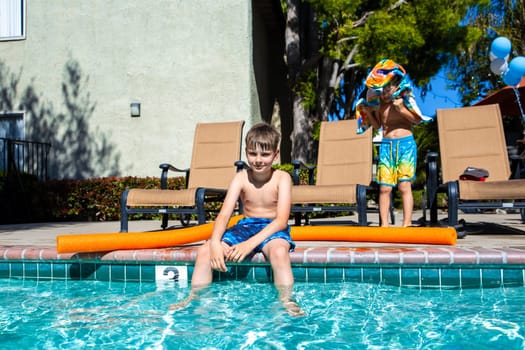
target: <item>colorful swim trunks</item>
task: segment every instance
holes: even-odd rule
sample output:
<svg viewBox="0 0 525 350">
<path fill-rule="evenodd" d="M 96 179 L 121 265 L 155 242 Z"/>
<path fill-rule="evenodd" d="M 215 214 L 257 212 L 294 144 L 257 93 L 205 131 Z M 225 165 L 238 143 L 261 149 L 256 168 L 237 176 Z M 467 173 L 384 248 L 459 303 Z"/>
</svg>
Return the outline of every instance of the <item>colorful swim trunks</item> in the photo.
<svg viewBox="0 0 525 350">
<path fill-rule="evenodd" d="M 245 241 L 254 236 L 272 222 L 272 219 L 262 218 L 243 218 L 234 226 L 226 230 L 222 238 L 224 242 L 231 246 Z M 280 238 L 290 242 L 290 251 L 293 251 L 295 247 L 295 243 L 291 240 L 290 233 L 290 228 L 288 225 L 287 229 L 276 232 L 266 239 L 253 250 L 256 252 L 260 252 L 267 243 L 274 239 Z"/>
<path fill-rule="evenodd" d="M 379 150 L 379 157 L 377 173 L 377 183 L 381 185 L 391 186 L 394 187 L 400 182 L 405 181 L 412 181 L 415 179 L 417 160 L 417 146 L 412 135 L 397 139 L 393 139 L 383 138 Z"/>
</svg>

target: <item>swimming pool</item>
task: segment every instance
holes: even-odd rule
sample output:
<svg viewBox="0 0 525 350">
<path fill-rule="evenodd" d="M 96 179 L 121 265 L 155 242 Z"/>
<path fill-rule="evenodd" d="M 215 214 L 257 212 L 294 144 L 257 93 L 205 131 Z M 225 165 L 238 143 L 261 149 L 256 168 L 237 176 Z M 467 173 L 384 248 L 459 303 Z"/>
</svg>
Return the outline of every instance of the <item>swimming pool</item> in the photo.
<svg viewBox="0 0 525 350">
<path fill-rule="evenodd" d="M 307 317 L 292 317 L 284 312 L 272 284 L 237 281 L 214 283 L 186 308 L 170 314 L 167 307 L 189 295 L 189 286 L 167 280 L 154 283 L 136 283 L 93 281 L 45 281 L 10 279 L 0 279 L 0 349 L 47 349 L 79 349 L 94 348 L 123 349 L 305 349 L 457 349 L 466 348 L 489 349 L 523 349 L 525 345 L 525 287 L 472 289 L 426 289 L 391 286 L 382 284 L 343 282 L 325 283 L 296 283 L 295 298 L 307 313 Z"/>
</svg>

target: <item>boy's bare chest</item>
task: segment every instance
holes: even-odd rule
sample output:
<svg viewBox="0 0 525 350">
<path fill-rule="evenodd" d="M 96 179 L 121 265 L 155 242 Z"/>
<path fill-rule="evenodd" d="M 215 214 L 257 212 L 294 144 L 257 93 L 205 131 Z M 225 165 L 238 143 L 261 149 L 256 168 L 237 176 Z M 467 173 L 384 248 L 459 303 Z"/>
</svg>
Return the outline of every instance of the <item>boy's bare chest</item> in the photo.
<svg viewBox="0 0 525 350">
<path fill-rule="evenodd" d="M 273 181 L 271 181 L 261 185 L 256 185 L 252 183 L 248 183 L 245 187 L 243 192 L 244 196 L 243 201 L 245 205 L 256 206 L 269 207 L 273 206 L 277 203 L 278 197 L 278 189 L 276 185 Z"/>
<path fill-rule="evenodd" d="M 384 126 L 392 125 L 394 124 L 395 125 L 404 121 L 403 117 L 397 108 L 394 107 L 392 103 L 385 103 L 384 105 L 382 104 L 379 109 L 379 113 L 381 124 Z"/>
<path fill-rule="evenodd" d="M 265 200 L 272 199 L 277 197 L 277 188 L 272 183 L 267 183 L 261 186 L 254 186 L 252 183 L 245 187 L 245 196 L 252 200 Z"/>
</svg>

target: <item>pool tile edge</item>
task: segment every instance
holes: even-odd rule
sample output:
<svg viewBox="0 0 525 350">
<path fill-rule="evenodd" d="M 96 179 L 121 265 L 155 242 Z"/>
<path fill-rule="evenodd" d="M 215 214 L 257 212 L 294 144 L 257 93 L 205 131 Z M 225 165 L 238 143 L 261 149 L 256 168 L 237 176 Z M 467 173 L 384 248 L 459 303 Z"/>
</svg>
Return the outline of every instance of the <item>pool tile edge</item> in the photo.
<svg viewBox="0 0 525 350">
<path fill-rule="evenodd" d="M 446 265 L 475 266 L 479 265 L 502 266 L 514 265 L 519 266 L 525 266 L 525 249 L 509 248 L 490 249 L 482 248 L 463 248 L 443 246 L 421 247 L 394 247 L 299 247 L 290 253 L 291 263 L 297 265 L 328 266 L 353 265 L 357 266 L 368 265 L 394 265 L 407 266 Z M 81 261 L 99 261 L 120 263 L 125 262 L 158 263 L 178 263 L 193 264 L 196 257 L 196 246 L 155 249 L 119 250 L 109 252 L 87 253 L 66 253 L 58 254 L 54 248 L 48 247 L 40 248 L 28 246 L 0 246 L 0 261 Z M 249 263 L 260 264 L 266 264 L 265 258 L 258 253 Z"/>
<path fill-rule="evenodd" d="M 389 247 L 299 247 L 290 255 L 296 281 L 314 282 L 347 281 L 382 283 L 421 288 L 458 288 L 513 286 L 525 286 L 525 249 L 508 248 L 494 249 L 479 249 L 444 246 L 417 247 L 393 246 Z M 24 246 L 0 246 L 0 277 L 15 278 L 110 280 L 140 282 L 148 282 L 155 281 L 155 266 L 164 265 L 184 266 L 190 277 L 196 254 L 197 246 L 189 246 L 158 249 L 122 250 L 100 253 L 77 253 L 57 254 L 55 248 L 40 248 Z M 268 264 L 260 253 L 251 260 L 233 267 L 235 277 L 241 275 L 259 281 L 269 275 Z"/>
</svg>

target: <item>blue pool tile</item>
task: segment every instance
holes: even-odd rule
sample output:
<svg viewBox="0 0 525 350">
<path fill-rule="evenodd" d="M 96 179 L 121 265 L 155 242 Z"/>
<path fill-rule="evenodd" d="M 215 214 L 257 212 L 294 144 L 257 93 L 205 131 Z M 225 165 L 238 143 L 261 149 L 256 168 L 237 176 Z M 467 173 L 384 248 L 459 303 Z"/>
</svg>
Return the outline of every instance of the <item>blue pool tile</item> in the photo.
<svg viewBox="0 0 525 350">
<path fill-rule="evenodd" d="M 456 268 L 442 268 L 441 271 L 441 286 L 445 288 L 458 287 L 461 285 L 460 273 L 460 269 Z"/>
<path fill-rule="evenodd" d="M 401 271 L 401 286 L 414 287 L 419 287 L 421 283 L 421 269 L 419 268 L 402 268 Z"/>
<path fill-rule="evenodd" d="M 190 265 L 186 268 L 188 268 L 188 280 L 191 281 L 194 269 L 194 267 Z"/>
<path fill-rule="evenodd" d="M 68 278 L 76 280 L 97 280 L 95 273 L 98 267 L 96 263 L 74 263 L 69 266 L 69 271 Z M 102 280 L 107 280 L 106 278 Z"/>
<path fill-rule="evenodd" d="M 423 288 L 431 288 L 440 287 L 441 285 L 441 270 L 437 268 L 427 268 L 425 269 L 421 269 L 421 282 L 420 287 Z"/>
<path fill-rule="evenodd" d="M 294 266 L 292 272 L 293 270 L 294 280 L 297 282 L 306 282 L 307 280 L 307 270 L 305 267 L 295 266 Z"/>
<path fill-rule="evenodd" d="M 326 268 L 325 277 L 326 275 L 326 282 L 339 282 L 344 281 L 344 269 L 341 267 L 334 267 L 332 268 Z"/>
<path fill-rule="evenodd" d="M 125 265 L 123 264 L 111 264 L 110 266 L 109 264 L 110 272 L 110 280 L 112 281 L 121 282 L 125 282 L 126 280 Z M 97 280 L 98 278 L 98 270 L 97 272 Z"/>
<path fill-rule="evenodd" d="M 45 263 L 38 263 L 38 279 L 41 280 L 51 280 L 53 276 L 52 275 L 52 267 L 51 263 L 47 262 L 43 262 Z"/>
<path fill-rule="evenodd" d="M 264 266 L 254 266 L 251 272 L 251 279 L 257 282 L 259 282 L 263 283 L 268 282 L 272 280 L 272 275 L 270 269 Z"/>
<path fill-rule="evenodd" d="M 478 268 L 462 268 L 464 269 L 460 269 L 461 287 L 462 288 L 480 288 L 482 287 L 481 278 L 482 271 Z"/>
<path fill-rule="evenodd" d="M 482 287 L 485 288 L 494 288 L 501 287 L 502 283 L 503 283 L 502 278 L 502 273 L 501 269 L 495 268 L 493 269 L 483 269 L 482 272 Z"/>
<path fill-rule="evenodd" d="M 525 279 L 524 270 L 520 269 L 502 269 L 503 281 L 503 285 L 506 286 L 525 286 Z"/>
<path fill-rule="evenodd" d="M 382 268 L 381 275 L 382 283 L 386 284 L 387 285 L 399 286 L 401 283 L 401 272 L 399 267 L 394 267 L 396 268 Z"/>
<path fill-rule="evenodd" d="M 96 265 L 95 265 L 93 270 L 93 266 L 85 266 L 86 270 L 84 274 L 83 275 L 83 279 L 88 280 L 108 281 L 112 281 L 112 266 L 114 265 L 108 264 L 98 264 Z"/>
<path fill-rule="evenodd" d="M 155 266 L 153 265 L 142 264 L 140 268 L 140 277 L 142 282 L 155 282 Z"/>
<path fill-rule="evenodd" d="M 70 264 L 67 270 L 68 270 L 68 277 L 72 279 L 78 280 L 81 279 L 82 274 L 81 269 L 81 264 L 77 263 L 73 263 L 75 264 Z"/>
<path fill-rule="evenodd" d="M 308 267 L 306 271 L 306 277 L 307 281 L 305 282 L 324 282 L 326 281 L 325 274 L 325 270 L 327 270 L 323 267 Z"/>
<path fill-rule="evenodd" d="M 234 273 L 234 278 L 237 280 L 244 280 L 249 279 L 251 278 L 252 266 L 246 265 L 237 265 L 234 270 L 235 274 Z"/>
<path fill-rule="evenodd" d="M 234 265 L 230 266 L 227 272 L 214 272 L 214 277 L 212 278 L 216 281 L 240 280 L 248 280 L 253 279 L 252 266 L 246 265 Z"/>
<path fill-rule="evenodd" d="M 363 269 L 363 282 L 368 283 L 378 283 L 382 282 L 382 273 L 381 268 L 377 267 L 372 267 L 368 268 L 368 267 Z"/>
<path fill-rule="evenodd" d="M 21 262 L 12 262 L 10 265 L 10 278 L 24 278 L 24 274 L 23 263 Z"/>
<path fill-rule="evenodd" d="M 515 267 L 491 265 L 487 266 L 461 265 L 437 266 L 382 266 L 374 264 L 347 265 L 339 266 L 333 265 L 315 266 L 299 264 L 294 264 L 292 271 L 297 282 L 338 282 L 342 281 L 351 282 L 380 283 L 404 287 L 435 288 L 491 288 L 505 286 L 525 286 L 525 270 L 521 264 Z M 99 262 L 84 262 L 77 260 L 72 263 L 60 261 L 8 261 L 0 262 L 0 278 L 20 278 L 50 280 L 54 279 L 58 280 L 71 279 L 129 282 L 156 282 L 155 269 L 158 263 L 150 262 L 141 263 L 137 262 L 132 263 L 107 261 Z M 238 264 L 230 267 L 229 273 L 220 275 L 218 281 L 237 279 L 265 283 L 272 282 L 271 266 L 263 264 Z M 190 281 L 193 271 L 193 264 L 186 265 L 188 282 Z"/>
<path fill-rule="evenodd" d="M 0 278 L 9 278 L 10 276 L 10 267 L 11 263 L 5 262 L 1 262 L 0 265 Z"/>
<path fill-rule="evenodd" d="M 108 282 L 109 278 L 105 276 L 105 272 L 105 271 L 109 271 L 109 266 L 111 265 L 101 265 L 93 263 L 82 263 L 81 265 L 80 263 L 81 271 L 81 279 L 86 280 L 97 280 L 97 274 L 99 274 L 99 276 L 104 276 L 100 279 Z"/>
<path fill-rule="evenodd" d="M 343 270 L 344 276 L 344 280 L 348 282 L 362 282 L 363 280 L 363 269 L 360 267 L 345 267 Z"/>
<path fill-rule="evenodd" d="M 71 264 L 57 263 L 52 263 L 52 271 L 53 279 L 62 280 L 68 279 L 70 277 L 69 273 Z"/>
<path fill-rule="evenodd" d="M 23 263 L 23 270 L 24 278 L 31 279 L 38 279 L 38 264 L 34 263 Z"/>
<path fill-rule="evenodd" d="M 131 264 L 126 264 L 128 265 L 124 265 L 125 269 L 125 281 L 128 282 L 141 282 L 141 279 L 140 266 L 135 264 L 129 265 Z"/>
</svg>

